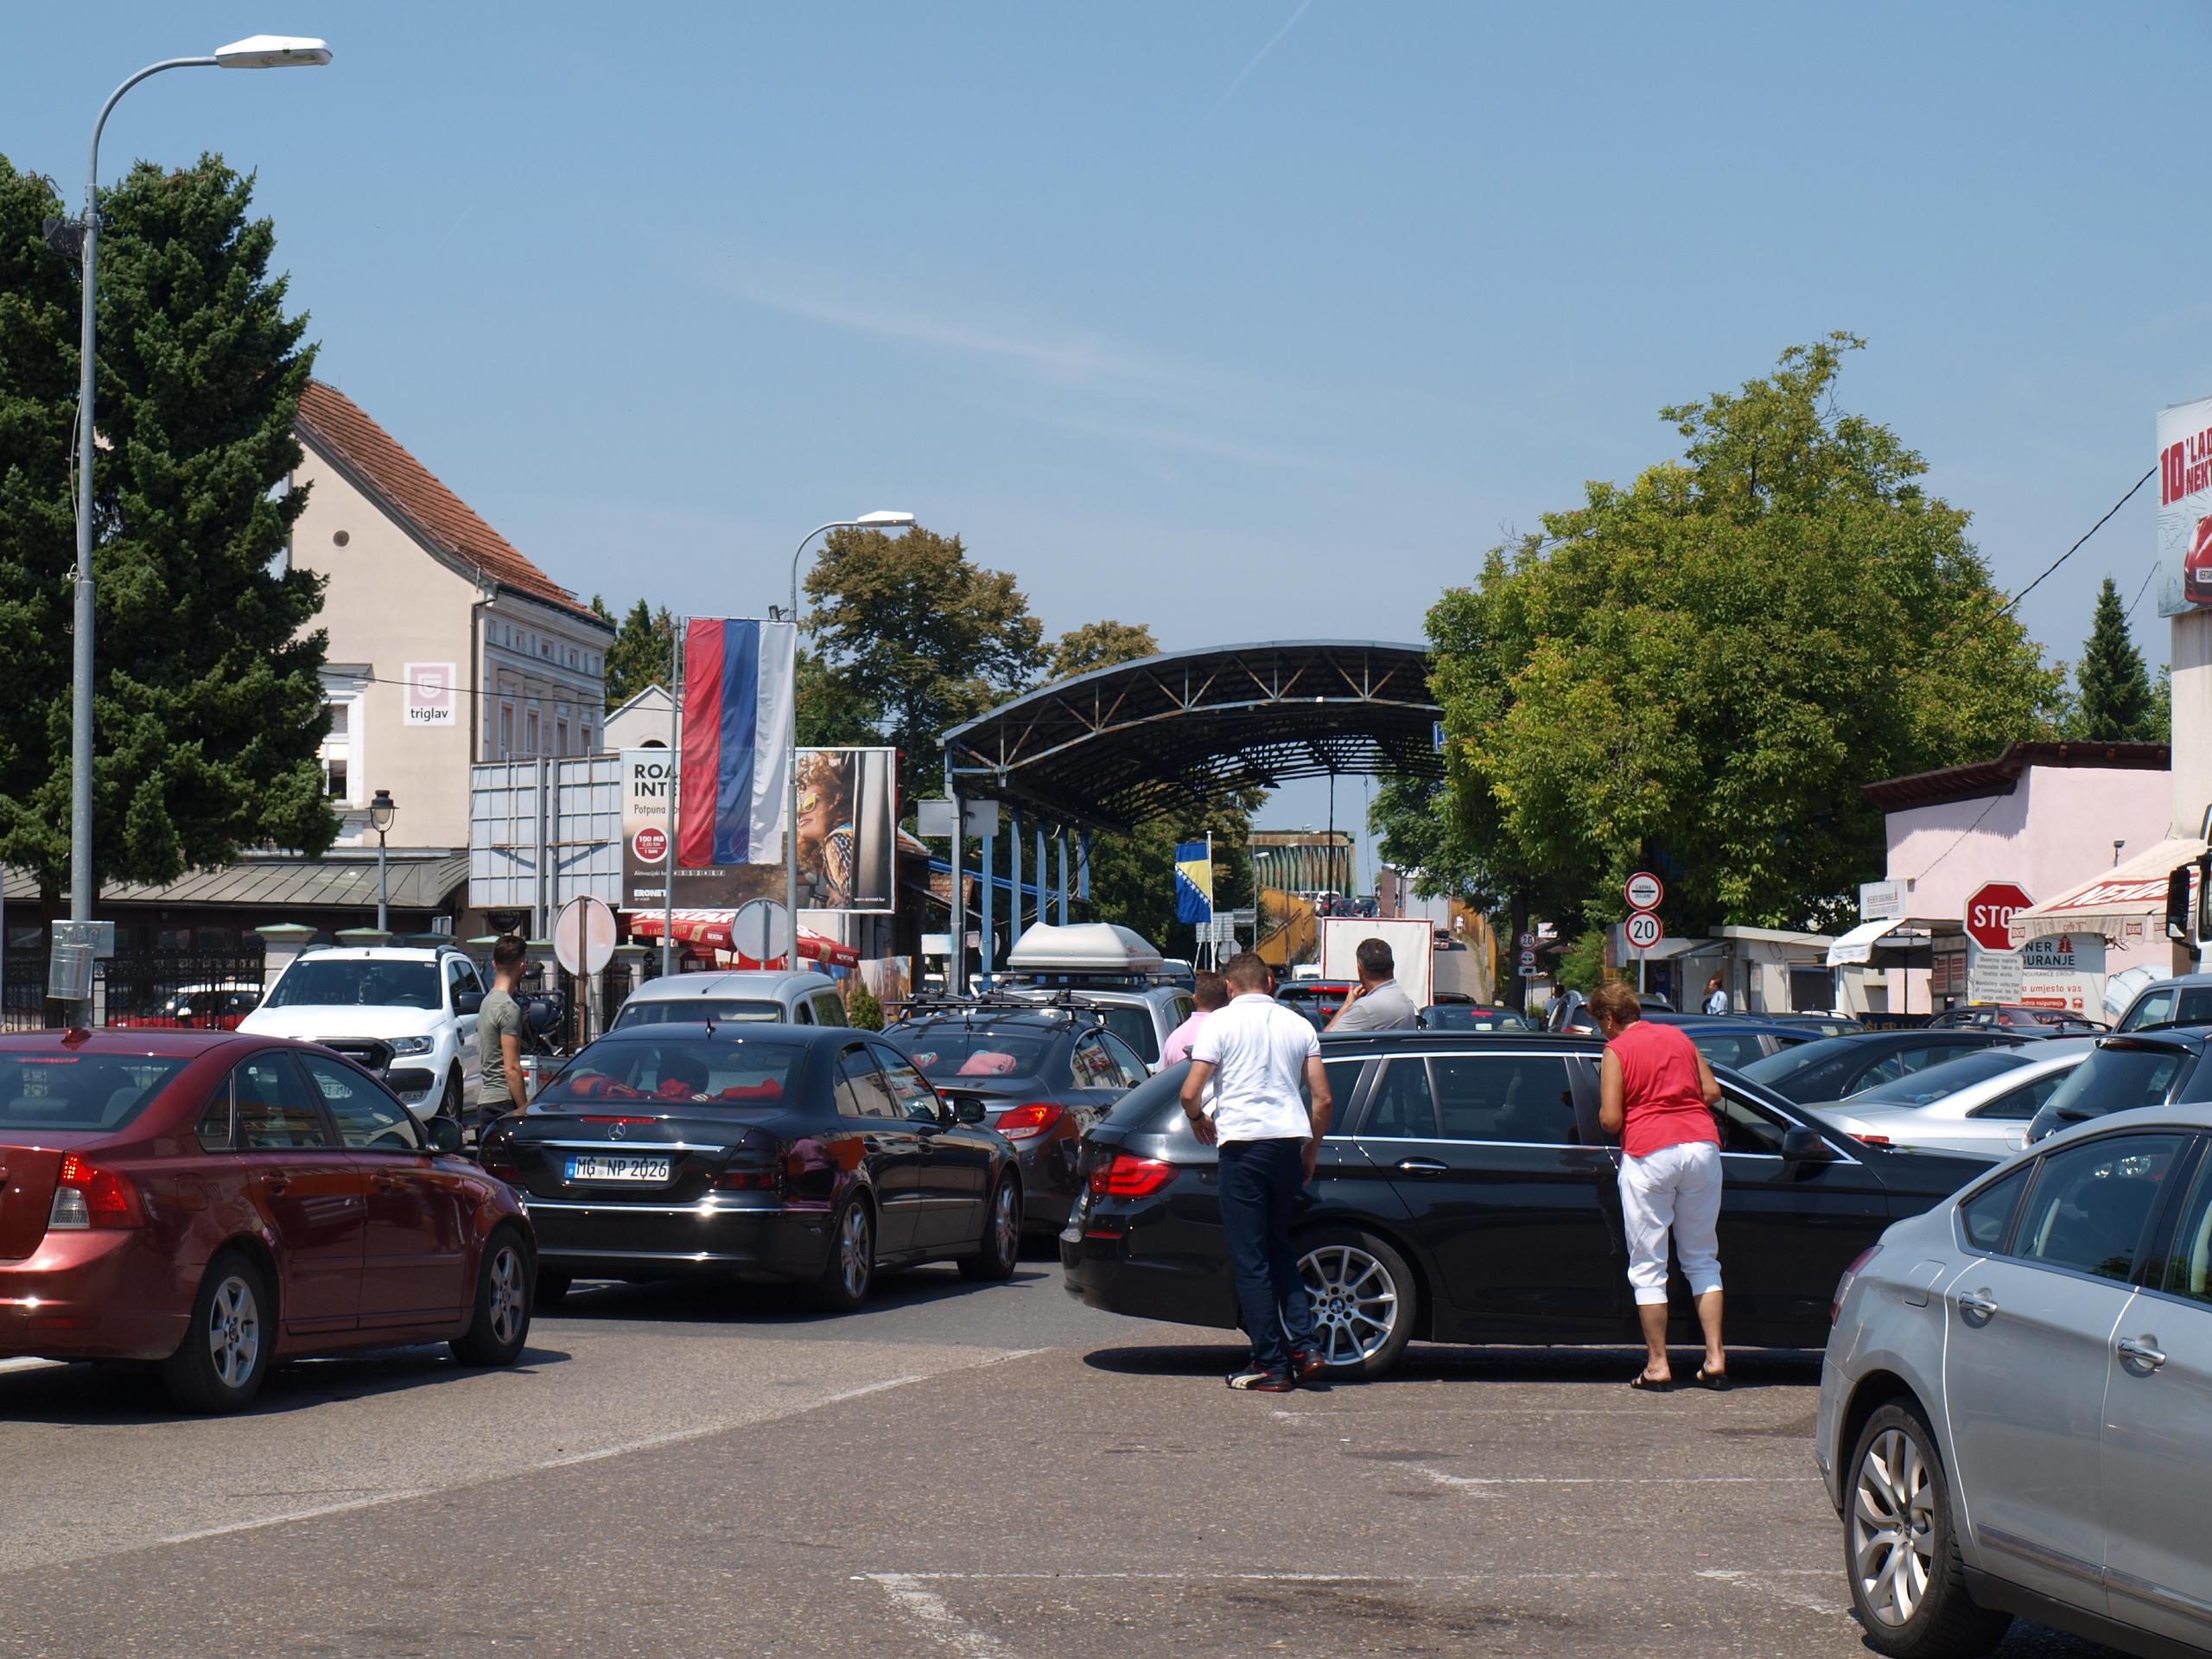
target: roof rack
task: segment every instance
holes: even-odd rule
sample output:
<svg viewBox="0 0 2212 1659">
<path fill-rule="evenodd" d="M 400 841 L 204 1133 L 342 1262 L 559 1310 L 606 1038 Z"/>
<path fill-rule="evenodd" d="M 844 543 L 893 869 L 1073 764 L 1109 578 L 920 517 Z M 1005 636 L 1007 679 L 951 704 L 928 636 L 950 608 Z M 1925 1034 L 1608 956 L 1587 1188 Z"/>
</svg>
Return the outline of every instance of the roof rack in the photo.
<svg viewBox="0 0 2212 1659">
<path fill-rule="evenodd" d="M 1034 995 L 1017 997 L 983 993 L 967 996 L 948 993 L 922 993 L 893 1005 L 905 1015 L 917 1014 L 976 1014 L 995 1013 L 1059 1014 L 1071 1018 L 1077 1010 L 1093 1014 L 1102 1022 L 1105 1014 L 1084 1000 L 1079 991 L 1061 991 L 1047 996 Z"/>
</svg>

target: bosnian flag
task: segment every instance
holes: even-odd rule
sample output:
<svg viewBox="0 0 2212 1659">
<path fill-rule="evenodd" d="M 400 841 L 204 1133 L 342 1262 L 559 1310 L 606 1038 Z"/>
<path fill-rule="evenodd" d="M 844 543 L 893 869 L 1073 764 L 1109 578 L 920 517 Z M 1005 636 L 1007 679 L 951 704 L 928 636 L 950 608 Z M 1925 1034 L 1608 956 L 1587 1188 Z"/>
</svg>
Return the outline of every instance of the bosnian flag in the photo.
<svg viewBox="0 0 2212 1659">
<path fill-rule="evenodd" d="M 788 755 L 795 683 L 796 624 L 743 620 L 693 619 L 686 624 L 681 736 L 677 862 L 685 868 L 781 862 L 791 785 Z"/>
</svg>

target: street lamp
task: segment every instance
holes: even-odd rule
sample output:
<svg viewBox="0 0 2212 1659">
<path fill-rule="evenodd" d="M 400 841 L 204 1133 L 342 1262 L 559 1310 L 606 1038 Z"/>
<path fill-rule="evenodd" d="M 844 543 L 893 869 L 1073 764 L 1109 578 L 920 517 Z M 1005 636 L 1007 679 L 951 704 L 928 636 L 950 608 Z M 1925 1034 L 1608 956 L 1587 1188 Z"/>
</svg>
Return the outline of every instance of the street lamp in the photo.
<svg viewBox="0 0 2212 1659">
<path fill-rule="evenodd" d="M 798 846 L 797 702 L 795 684 L 789 702 L 791 712 L 787 730 L 786 760 L 789 779 L 785 798 L 790 815 L 786 835 L 786 906 L 790 936 L 785 958 L 788 969 L 798 969 Z M 795 550 L 791 568 L 789 618 L 796 627 L 798 617 L 798 575 L 801 558 L 807 546 L 818 536 L 840 528 L 884 530 L 912 527 L 916 515 L 907 512 L 876 511 L 852 520 L 833 521 L 810 531 Z"/>
<path fill-rule="evenodd" d="M 385 836 L 396 818 L 396 804 L 387 790 L 378 789 L 368 809 L 369 823 L 378 836 L 378 893 L 377 925 L 379 932 L 388 931 Z"/>
<path fill-rule="evenodd" d="M 163 71 L 184 67 L 260 68 L 327 65 L 333 54 L 321 39 L 257 35 L 219 48 L 210 56 L 160 60 L 124 79 L 102 106 L 92 134 L 83 223 L 79 416 L 73 661 L 71 881 L 70 920 L 90 922 L 92 884 L 92 792 L 94 632 L 93 540 L 93 460 L 95 449 L 97 257 L 99 219 L 97 190 L 99 145 L 105 123 L 124 93 L 142 80 Z"/>
</svg>

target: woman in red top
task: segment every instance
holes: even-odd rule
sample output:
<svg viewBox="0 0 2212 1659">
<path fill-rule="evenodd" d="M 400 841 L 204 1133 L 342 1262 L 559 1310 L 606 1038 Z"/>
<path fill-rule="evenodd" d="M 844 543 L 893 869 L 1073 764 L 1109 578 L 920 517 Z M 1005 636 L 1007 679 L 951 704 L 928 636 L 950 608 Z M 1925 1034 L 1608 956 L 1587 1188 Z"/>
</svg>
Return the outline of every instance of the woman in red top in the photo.
<svg viewBox="0 0 2212 1659">
<path fill-rule="evenodd" d="M 1669 1238 L 1694 1296 L 1706 1348 L 1696 1381 L 1708 1389 L 1727 1387 L 1722 1329 L 1723 1299 L 1716 1236 L 1722 1185 L 1719 1135 L 1713 1110 L 1720 1099 L 1720 1088 L 1704 1057 L 1680 1027 L 1643 1020 L 1637 994 L 1618 982 L 1601 985 L 1588 999 L 1592 1016 L 1608 1046 L 1601 1066 L 1600 1121 L 1605 1131 L 1623 1138 L 1619 1180 L 1630 1261 L 1629 1274 L 1648 1351 L 1647 1364 L 1630 1386 L 1662 1391 L 1674 1386 L 1666 1342 L 1669 1321 L 1667 1277 Z"/>
</svg>

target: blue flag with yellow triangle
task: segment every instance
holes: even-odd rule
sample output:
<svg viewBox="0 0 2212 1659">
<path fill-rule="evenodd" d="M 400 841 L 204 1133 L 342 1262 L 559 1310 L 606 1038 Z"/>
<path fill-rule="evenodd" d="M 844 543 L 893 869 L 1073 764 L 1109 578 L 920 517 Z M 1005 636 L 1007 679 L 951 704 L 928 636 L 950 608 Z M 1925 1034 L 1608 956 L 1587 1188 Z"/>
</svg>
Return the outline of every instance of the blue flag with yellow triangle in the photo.
<svg viewBox="0 0 2212 1659">
<path fill-rule="evenodd" d="M 1203 923 L 1213 920 L 1213 882 L 1210 840 L 1178 844 L 1175 854 L 1176 864 L 1177 920 L 1186 923 Z"/>
</svg>

